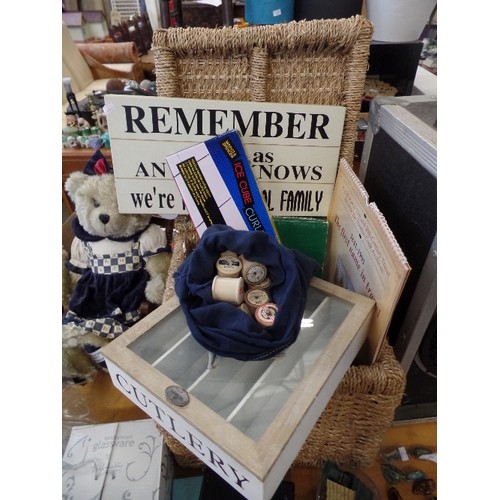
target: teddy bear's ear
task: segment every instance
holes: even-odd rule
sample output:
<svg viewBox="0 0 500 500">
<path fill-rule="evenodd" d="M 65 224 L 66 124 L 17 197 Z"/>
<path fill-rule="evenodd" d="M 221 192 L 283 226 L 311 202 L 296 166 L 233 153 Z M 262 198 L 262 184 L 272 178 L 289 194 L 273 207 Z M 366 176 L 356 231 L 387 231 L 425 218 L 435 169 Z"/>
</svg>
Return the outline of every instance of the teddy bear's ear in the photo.
<svg viewBox="0 0 500 500">
<path fill-rule="evenodd" d="M 69 195 L 72 201 L 75 202 L 75 195 L 79 188 L 85 183 L 89 176 L 81 172 L 77 171 L 70 174 L 68 178 L 65 183 L 65 189 Z"/>
</svg>

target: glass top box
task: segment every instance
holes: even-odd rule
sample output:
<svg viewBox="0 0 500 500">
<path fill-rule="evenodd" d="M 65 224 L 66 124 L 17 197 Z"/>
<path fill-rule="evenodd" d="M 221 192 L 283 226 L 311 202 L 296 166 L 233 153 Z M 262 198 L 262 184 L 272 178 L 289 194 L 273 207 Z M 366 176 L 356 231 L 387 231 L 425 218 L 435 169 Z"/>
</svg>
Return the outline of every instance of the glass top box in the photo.
<svg viewBox="0 0 500 500">
<path fill-rule="evenodd" d="M 295 342 L 276 357 L 260 361 L 242 361 L 218 356 L 214 359 L 191 335 L 176 296 L 172 298 L 102 349 L 114 386 L 142 409 L 164 429 L 246 498 L 253 500 L 270 499 L 297 455 L 311 430 L 365 341 L 375 301 L 315 277 L 311 281 L 300 332 Z"/>
</svg>

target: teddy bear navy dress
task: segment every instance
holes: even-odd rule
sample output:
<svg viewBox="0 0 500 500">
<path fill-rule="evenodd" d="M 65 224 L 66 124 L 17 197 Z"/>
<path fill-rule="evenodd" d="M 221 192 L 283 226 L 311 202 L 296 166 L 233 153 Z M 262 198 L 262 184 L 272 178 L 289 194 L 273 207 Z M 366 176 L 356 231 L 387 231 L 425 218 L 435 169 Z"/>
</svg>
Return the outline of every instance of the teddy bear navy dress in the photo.
<svg viewBox="0 0 500 500">
<path fill-rule="evenodd" d="M 144 266 L 144 258 L 163 250 L 164 244 L 160 237 L 162 232 L 155 231 L 151 225 L 144 230 L 130 237 L 124 238 L 109 238 L 90 235 L 75 218 L 73 222 L 74 238 L 71 251 L 70 270 L 81 274 L 68 305 L 68 311 L 63 319 L 63 324 L 72 323 L 88 331 L 109 339 L 114 339 L 140 319 L 140 305 L 145 296 L 145 290 L 149 275 Z"/>
</svg>

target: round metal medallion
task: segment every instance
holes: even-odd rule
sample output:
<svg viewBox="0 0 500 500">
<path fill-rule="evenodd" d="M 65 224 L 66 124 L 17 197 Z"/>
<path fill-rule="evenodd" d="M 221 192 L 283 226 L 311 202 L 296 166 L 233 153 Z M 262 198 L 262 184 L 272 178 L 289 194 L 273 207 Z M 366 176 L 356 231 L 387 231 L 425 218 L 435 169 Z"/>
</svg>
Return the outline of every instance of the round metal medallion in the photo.
<svg viewBox="0 0 500 500">
<path fill-rule="evenodd" d="M 186 390 L 179 386 L 170 386 L 165 389 L 166 398 L 173 404 L 180 407 L 186 406 L 189 402 L 189 395 Z"/>
</svg>

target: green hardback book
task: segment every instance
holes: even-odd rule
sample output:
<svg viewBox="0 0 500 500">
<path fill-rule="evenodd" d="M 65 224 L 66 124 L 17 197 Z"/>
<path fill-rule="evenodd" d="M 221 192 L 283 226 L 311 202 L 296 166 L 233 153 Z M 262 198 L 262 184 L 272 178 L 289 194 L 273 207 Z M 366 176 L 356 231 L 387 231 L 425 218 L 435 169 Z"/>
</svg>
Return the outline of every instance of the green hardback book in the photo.
<svg viewBox="0 0 500 500">
<path fill-rule="evenodd" d="M 274 216 L 273 220 L 282 244 L 291 249 L 297 250 L 317 261 L 320 266 L 317 277 L 323 278 L 326 258 L 327 256 L 327 245 L 329 229 L 329 223 L 325 217 L 307 217 L 285 216 Z"/>
</svg>

